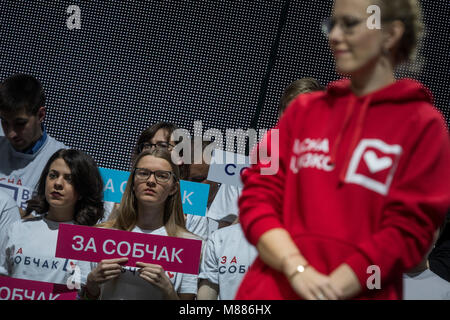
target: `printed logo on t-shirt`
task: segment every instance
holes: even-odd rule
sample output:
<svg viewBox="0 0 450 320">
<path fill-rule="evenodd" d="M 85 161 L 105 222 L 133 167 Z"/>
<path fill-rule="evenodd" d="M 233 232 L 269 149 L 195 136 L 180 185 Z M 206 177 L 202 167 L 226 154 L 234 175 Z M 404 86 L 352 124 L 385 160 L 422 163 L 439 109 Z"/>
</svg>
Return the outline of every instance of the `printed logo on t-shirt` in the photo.
<svg viewBox="0 0 450 320">
<path fill-rule="evenodd" d="M 362 139 L 354 151 L 348 167 L 345 179 L 346 182 L 358 184 L 366 188 L 386 196 L 388 192 L 403 148 L 399 145 L 389 145 L 378 139 Z"/>
<path fill-rule="evenodd" d="M 32 189 L 22 185 L 21 179 L 11 179 L 2 177 L 0 180 L 0 189 L 9 195 L 14 199 L 19 207 L 26 210 L 27 205 L 27 201 L 31 199 L 35 194 Z"/>
<path fill-rule="evenodd" d="M 18 248 L 12 258 L 11 263 L 14 269 L 28 270 L 25 272 L 30 275 L 34 274 L 49 273 L 54 274 L 54 281 L 63 283 L 64 282 L 71 285 L 71 287 L 79 289 L 81 281 L 81 271 L 76 261 L 65 259 L 50 257 L 38 257 L 29 255 L 20 248 Z"/>
<path fill-rule="evenodd" d="M 80 268 L 77 264 L 70 261 L 69 263 L 69 267 L 71 271 L 70 276 L 67 280 L 66 283 L 67 287 L 71 290 L 75 289 L 79 290 L 81 287 L 81 272 Z"/>
<path fill-rule="evenodd" d="M 292 150 L 292 155 L 290 161 L 290 169 L 294 174 L 298 173 L 300 169 L 305 168 L 314 168 L 319 170 L 328 171 L 332 171 L 334 167 L 330 164 L 329 147 L 329 141 L 327 138 L 323 139 L 318 139 L 306 138 L 302 141 L 299 139 L 295 139 Z"/>
<path fill-rule="evenodd" d="M 226 274 L 224 273 L 233 274 L 243 274 L 248 270 L 249 266 L 250 265 L 240 264 L 238 262 L 237 256 L 233 256 L 230 260 L 227 256 L 222 256 L 220 259 L 219 274 Z"/>
</svg>

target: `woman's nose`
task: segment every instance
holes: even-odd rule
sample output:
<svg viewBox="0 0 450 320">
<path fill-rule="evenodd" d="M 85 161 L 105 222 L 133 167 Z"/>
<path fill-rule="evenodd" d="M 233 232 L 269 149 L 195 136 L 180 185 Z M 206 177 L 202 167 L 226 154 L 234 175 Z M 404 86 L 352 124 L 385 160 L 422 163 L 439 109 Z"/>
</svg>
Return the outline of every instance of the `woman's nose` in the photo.
<svg viewBox="0 0 450 320">
<path fill-rule="evenodd" d="M 343 40 L 343 36 L 344 34 L 342 29 L 338 23 L 336 23 L 329 32 L 328 36 L 328 40 L 331 46 L 332 45 L 340 42 Z"/>
<path fill-rule="evenodd" d="M 59 190 L 63 188 L 63 179 L 62 177 L 58 177 L 54 182 L 54 188 Z"/>
<path fill-rule="evenodd" d="M 151 173 L 147 180 L 147 184 L 151 185 L 156 184 L 156 178 L 155 173 Z"/>
</svg>

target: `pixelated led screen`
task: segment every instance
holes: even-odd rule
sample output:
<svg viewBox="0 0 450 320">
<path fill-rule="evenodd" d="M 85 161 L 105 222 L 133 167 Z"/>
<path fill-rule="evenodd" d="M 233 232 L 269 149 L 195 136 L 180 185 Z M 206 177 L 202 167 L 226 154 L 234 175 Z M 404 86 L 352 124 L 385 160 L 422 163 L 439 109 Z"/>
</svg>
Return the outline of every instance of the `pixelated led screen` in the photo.
<svg viewBox="0 0 450 320">
<path fill-rule="evenodd" d="M 1 26 L 0 34 L 1 80 L 17 72 L 34 74 L 43 84 L 47 97 L 47 113 L 46 124 L 49 134 L 69 146 L 86 151 L 93 156 L 101 167 L 123 170 L 129 169 L 130 156 L 141 131 L 157 121 L 170 121 L 193 132 L 195 121 L 201 121 L 201 129 L 217 128 L 224 133 L 227 128 L 269 128 L 276 123 L 278 102 L 285 87 L 294 80 L 307 76 L 316 78 L 322 85 L 339 78 L 334 71 L 334 63 L 320 27 L 321 21 L 330 14 L 332 1 L 180 1 L 176 0 L 148 1 L 23 1 L 2 0 L 0 4 Z M 435 97 L 435 102 L 449 123 L 449 75 L 450 59 L 448 49 L 449 11 L 448 0 L 422 0 L 427 33 L 414 73 L 410 70 L 400 70 L 399 76 L 415 77 L 431 89 Z M 73 4 L 81 10 L 79 28 L 69 28 L 67 21 L 73 12 L 67 10 Z"/>
</svg>

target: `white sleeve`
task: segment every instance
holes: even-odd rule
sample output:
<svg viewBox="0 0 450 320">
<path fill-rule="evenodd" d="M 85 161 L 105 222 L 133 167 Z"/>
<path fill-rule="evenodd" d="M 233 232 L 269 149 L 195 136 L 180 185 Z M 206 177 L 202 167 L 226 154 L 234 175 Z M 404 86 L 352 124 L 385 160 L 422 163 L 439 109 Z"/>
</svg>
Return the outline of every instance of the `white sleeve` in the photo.
<svg viewBox="0 0 450 320">
<path fill-rule="evenodd" d="M 200 237 L 204 240 L 206 240 L 208 236 L 208 223 L 206 218 L 207 217 L 188 214 L 186 220 L 186 229 L 190 232 L 191 232 Z"/>
<path fill-rule="evenodd" d="M 111 218 L 111 214 L 113 211 L 115 204 L 114 202 L 108 201 L 104 201 L 104 214 L 103 218 L 97 223 L 101 223 L 105 222 Z"/>
<path fill-rule="evenodd" d="M 182 274 L 181 286 L 180 287 L 178 291 L 178 293 L 183 294 L 197 294 L 198 286 L 197 288 L 198 277 L 197 275 L 189 274 Z"/>
<path fill-rule="evenodd" d="M 219 284 L 218 271 L 218 261 L 215 250 L 215 246 L 214 237 L 208 239 L 202 261 L 201 260 L 199 279 L 205 279 L 215 284 Z"/>
<path fill-rule="evenodd" d="M 16 203 L 13 199 L 9 197 L 4 197 L 4 204 L 0 206 L 0 248 L 3 250 L 6 244 L 6 237 L 7 231 L 13 222 L 20 221 L 21 217 L 18 207 Z"/>
<path fill-rule="evenodd" d="M 232 185 L 222 184 L 219 189 L 207 213 L 208 217 L 217 221 L 218 221 L 229 215 L 234 215 L 238 216 L 239 209 L 238 206 L 238 199 L 242 191 L 241 187 L 234 186 Z"/>
<path fill-rule="evenodd" d="M 11 256 L 11 250 L 12 249 L 7 246 L 11 235 L 11 230 L 12 228 L 7 229 L 9 230 L 5 230 L 4 241 L 0 250 L 0 275 L 9 276 L 11 275 L 11 270 L 10 261 L 9 257 Z"/>
</svg>

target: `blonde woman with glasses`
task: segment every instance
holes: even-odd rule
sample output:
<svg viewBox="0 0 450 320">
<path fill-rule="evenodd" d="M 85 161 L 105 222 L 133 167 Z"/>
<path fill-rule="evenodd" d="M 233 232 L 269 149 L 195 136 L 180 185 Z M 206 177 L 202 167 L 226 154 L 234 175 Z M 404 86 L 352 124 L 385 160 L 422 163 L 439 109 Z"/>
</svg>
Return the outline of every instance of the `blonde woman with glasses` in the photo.
<svg viewBox="0 0 450 320">
<path fill-rule="evenodd" d="M 101 227 L 156 235 L 196 239 L 201 239 L 186 230 L 179 189 L 179 167 L 172 163 L 170 154 L 167 150 L 157 149 L 144 151 L 136 157 L 118 212 L 117 218 L 100 225 Z M 120 258 L 101 261 L 88 276 L 87 284 L 82 296 L 88 299 L 124 299 L 131 300 L 194 299 L 197 292 L 197 275 L 167 272 L 160 265 L 138 262 L 135 267 L 122 267 L 127 262 L 127 258 Z"/>
</svg>

